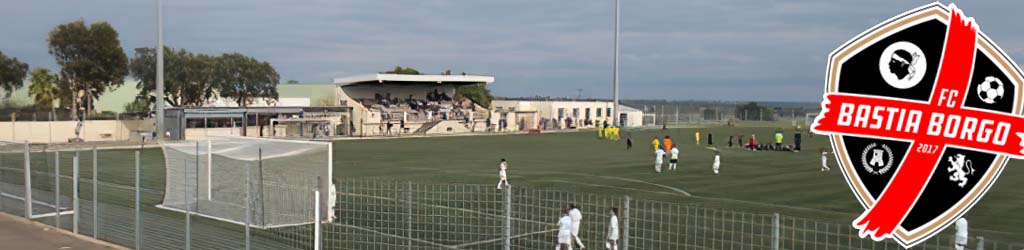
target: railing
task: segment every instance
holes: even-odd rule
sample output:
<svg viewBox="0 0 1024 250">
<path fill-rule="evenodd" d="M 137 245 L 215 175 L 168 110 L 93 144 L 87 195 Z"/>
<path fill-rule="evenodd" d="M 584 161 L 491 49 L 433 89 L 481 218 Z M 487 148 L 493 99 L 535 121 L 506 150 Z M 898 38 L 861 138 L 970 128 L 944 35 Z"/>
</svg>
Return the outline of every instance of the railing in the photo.
<svg viewBox="0 0 1024 250">
<path fill-rule="evenodd" d="M 0 212 L 23 216 L 72 232 L 136 249 L 508 249 L 549 249 L 554 246 L 557 233 L 556 223 L 564 207 L 574 204 L 581 209 L 583 216 L 579 236 L 588 249 L 604 249 L 612 208 L 619 208 L 620 249 L 901 249 L 893 240 L 879 242 L 859 237 L 850 225 L 792 214 L 717 208 L 624 196 L 516 186 L 499 188 L 493 185 L 445 183 L 437 184 L 375 179 L 336 179 L 336 201 L 334 210 L 320 212 L 336 214 L 336 220 L 268 229 L 262 229 L 200 216 L 203 211 L 176 212 L 155 207 L 166 195 L 164 159 L 157 151 L 75 149 L 53 152 L 42 147 L 14 144 L 0 147 Z M 996 236 L 972 233 L 970 249 L 1023 249 L 1024 244 L 996 240 Z M 947 230 L 917 245 L 913 249 L 953 249 L 953 231 Z M 322 200 L 294 199 L 295 207 L 319 208 Z"/>
</svg>

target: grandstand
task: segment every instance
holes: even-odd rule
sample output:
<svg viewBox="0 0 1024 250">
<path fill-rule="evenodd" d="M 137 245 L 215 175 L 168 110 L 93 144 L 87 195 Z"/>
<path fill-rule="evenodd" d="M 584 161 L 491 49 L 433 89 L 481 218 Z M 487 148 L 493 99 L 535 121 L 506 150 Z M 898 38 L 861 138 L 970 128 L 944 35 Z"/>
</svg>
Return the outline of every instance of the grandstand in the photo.
<svg viewBox="0 0 1024 250">
<path fill-rule="evenodd" d="M 392 74 L 368 74 L 334 79 L 334 83 L 338 85 L 338 94 L 341 104 L 352 108 L 354 134 L 362 136 L 396 135 L 403 134 L 437 134 L 487 131 L 490 126 L 488 110 L 470 100 L 456 100 L 455 96 L 457 87 L 470 85 L 487 84 L 494 82 L 494 76 L 466 75 L 414 75 Z"/>
</svg>

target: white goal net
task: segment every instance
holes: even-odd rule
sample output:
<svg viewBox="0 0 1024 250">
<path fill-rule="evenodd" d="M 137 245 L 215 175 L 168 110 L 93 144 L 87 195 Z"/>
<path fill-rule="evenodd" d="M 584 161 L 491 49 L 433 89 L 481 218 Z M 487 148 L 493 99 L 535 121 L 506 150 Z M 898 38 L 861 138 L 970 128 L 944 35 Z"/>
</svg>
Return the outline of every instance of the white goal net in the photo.
<svg viewBox="0 0 1024 250">
<path fill-rule="evenodd" d="M 165 193 L 161 208 L 182 212 L 187 212 L 214 219 L 261 228 L 271 228 L 314 223 L 315 208 L 331 212 L 334 205 L 329 203 L 327 198 L 331 191 L 332 160 L 331 143 L 319 142 L 233 137 L 212 137 L 199 141 L 167 142 L 162 145 L 166 166 Z M 319 219 L 328 221 L 333 219 L 325 211 Z M 315 191 L 320 191 L 320 203 L 316 203 Z"/>
</svg>

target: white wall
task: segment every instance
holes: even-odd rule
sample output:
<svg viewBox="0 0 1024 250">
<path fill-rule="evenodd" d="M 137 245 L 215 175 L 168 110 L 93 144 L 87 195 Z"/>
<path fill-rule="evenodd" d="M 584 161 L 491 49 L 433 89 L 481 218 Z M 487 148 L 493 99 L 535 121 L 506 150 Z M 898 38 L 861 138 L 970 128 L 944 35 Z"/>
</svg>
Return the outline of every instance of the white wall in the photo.
<svg viewBox="0 0 1024 250">
<path fill-rule="evenodd" d="M 18 121 L 16 122 L 0 122 L 0 141 L 19 142 L 28 141 L 32 143 L 66 143 L 71 138 L 75 138 L 76 121 L 56 121 L 52 122 L 42 121 Z M 123 121 L 111 120 L 84 121 L 81 136 L 85 141 L 122 141 L 137 138 L 135 131 L 154 131 L 153 120 L 127 120 Z"/>
<path fill-rule="evenodd" d="M 558 110 L 563 108 L 565 113 L 563 119 L 570 116 L 574 120 L 582 120 L 586 119 L 586 109 L 590 108 L 590 119 L 595 123 L 591 127 L 602 124 L 606 119 L 610 124 L 612 117 L 608 117 L 607 110 L 613 108 L 613 103 L 606 101 L 568 101 L 554 100 L 550 101 L 542 100 L 496 100 L 491 103 L 496 111 L 500 109 L 507 110 L 513 109 L 517 111 L 537 111 L 539 118 L 546 119 L 558 118 Z M 623 108 L 619 113 L 627 113 L 627 127 L 633 127 L 641 125 L 642 114 L 639 110 L 629 111 Z M 573 109 L 579 109 L 579 113 L 577 117 L 573 117 Z M 597 109 L 601 109 L 601 116 L 597 117 Z"/>
</svg>

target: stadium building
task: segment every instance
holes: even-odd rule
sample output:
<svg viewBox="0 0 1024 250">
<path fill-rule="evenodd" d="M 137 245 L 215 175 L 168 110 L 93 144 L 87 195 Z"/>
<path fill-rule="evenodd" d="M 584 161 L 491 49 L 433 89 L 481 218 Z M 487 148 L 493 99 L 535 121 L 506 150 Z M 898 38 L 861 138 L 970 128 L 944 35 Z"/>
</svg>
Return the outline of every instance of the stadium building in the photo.
<svg viewBox="0 0 1024 250">
<path fill-rule="evenodd" d="M 378 73 L 339 78 L 333 80 L 337 87 L 337 97 L 340 106 L 350 107 L 352 116 L 350 123 L 353 135 L 366 136 L 410 134 L 441 134 L 475 132 L 483 132 L 488 130 L 489 111 L 481 105 L 468 99 L 455 99 L 456 88 L 466 86 L 493 83 L 495 78 L 491 76 L 473 75 L 424 75 L 382 74 Z"/>
<path fill-rule="evenodd" d="M 496 126 L 501 131 L 534 130 L 532 129 L 547 130 L 585 128 L 601 127 L 606 121 L 609 125 L 613 125 L 612 116 L 614 105 L 613 101 L 592 99 L 587 100 L 540 98 L 508 98 L 495 100 L 492 103 Z M 637 109 L 619 104 L 619 119 L 621 127 L 638 127 L 642 125 L 643 112 Z"/>
</svg>

